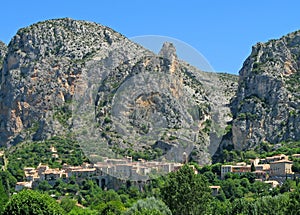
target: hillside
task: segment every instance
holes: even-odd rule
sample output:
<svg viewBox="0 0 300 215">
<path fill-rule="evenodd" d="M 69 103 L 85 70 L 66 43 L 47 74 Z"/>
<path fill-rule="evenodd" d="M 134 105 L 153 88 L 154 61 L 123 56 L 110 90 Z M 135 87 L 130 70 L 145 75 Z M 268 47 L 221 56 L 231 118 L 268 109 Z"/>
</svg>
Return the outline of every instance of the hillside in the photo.
<svg viewBox="0 0 300 215">
<path fill-rule="evenodd" d="M 156 153 L 155 158 L 181 162 L 183 152 L 187 152 L 190 158 L 201 164 L 209 163 L 224 134 L 226 125 L 231 120 L 230 101 L 237 87 L 237 77 L 233 75 L 202 72 L 177 58 L 176 49 L 171 43 L 165 43 L 159 56 L 132 42 L 122 35 L 107 27 L 94 23 L 66 18 L 40 22 L 19 30 L 8 45 L 8 50 L 3 62 L 0 96 L 0 145 L 9 147 L 15 145 L 28 142 L 46 140 L 56 136 L 72 136 L 79 144 L 87 157 L 93 161 L 98 161 L 103 156 L 130 155 L 138 153 L 151 154 Z"/>
<path fill-rule="evenodd" d="M 224 137 L 220 148 L 218 152 L 215 156 L 216 160 L 223 148 L 241 150 L 247 150 L 261 147 L 261 143 L 269 145 L 276 148 L 275 144 L 288 141 L 296 141 L 300 139 L 300 120 L 299 115 L 300 99 L 299 95 L 300 85 L 300 72 L 299 68 L 300 64 L 300 51 L 299 47 L 300 41 L 300 32 L 296 31 L 276 40 L 271 40 L 265 43 L 259 43 L 253 46 L 251 55 L 245 61 L 242 68 L 239 73 L 239 84 L 237 92 L 231 104 L 232 110 L 233 120 L 231 124 L 232 128 L 231 132 Z"/>
</svg>

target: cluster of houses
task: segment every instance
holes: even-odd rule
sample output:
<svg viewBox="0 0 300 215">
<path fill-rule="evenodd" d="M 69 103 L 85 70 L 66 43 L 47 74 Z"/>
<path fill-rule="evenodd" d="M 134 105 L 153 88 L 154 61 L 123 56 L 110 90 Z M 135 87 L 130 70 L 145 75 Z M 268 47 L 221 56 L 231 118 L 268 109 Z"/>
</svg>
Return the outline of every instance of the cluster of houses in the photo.
<svg viewBox="0 0 300 215">
<path fill-rule="evenodd" d="M 143 183 L 149 181 L 151 175 L 166 174 L 179 169 L 183 164 L 181 163 L 174 163 L 154 161 L 147 161 L 140 159 L 137 161 L 133 161 L 131 156 L 121 159 L 103 158 L 103 162 L 98 162 L 94 164 L 88 164 L 86 163 L 80 166 L 72 166 L 64 164 L 61 169 L 55 168 L 51 168 L 47 165 L 39 164 L 37 168 L 29 167 L 24 168 L 24 171 L 26 180 L 22 182 L 17 182 L 15 189 L 18 191 L 24 188 L 31 188 L 38 185 L 42 181 L 46 180 L 50 184 L 54 184 L 57 179 L 61 179 L 67 181 L 72 178 L 79 180 L 88 178 L 97 180 L 98 184 L 103 188 L 111 188 L 116 189 L 126 182 L 134 183 L 141 187 Z M 282 154 L 262 159 L 257 158 L 251 161 L 250 165 L 243 162 L 232 165 L 221 165 L 221 179 L 225 178 L 226 174 L 233 173 L 241 175 L 251 171 L 254 174 L 257 180 L 272 184 L 274 187 L 278 185 L 288 178 L 293 178 L 294 176 L 292 169 L 293 162 L 289 160 L 289 157 L 283 154 Z M 211 186 L 212 192 L 218 193 L 220 186 Z M 55 148 L 51 147 L 50 149 L 54 157 L 58 157 Z M 293 157 L 300 158 L 300 154 L 294 154 Z M 197 174 L 197 170 L 192 166 L 196 175 Z M 184 163 L 188 162 L 184 160 Z"/>
<path fill-rule="evenodd" d="M 263 182 L 269 184 L 273 187 L 279 186 L 281 184 L 287 179 L 291 179 L 295 177 L 295 173 L 293 173 L 292 168 L 293 162 L 289 160 L 289 156 L 283 154 L 277 155 L 271 157 L 267 157 L 263 159 L 257 158 L 251 161 L 250 165 L 244 162 L 236 163 L 233 165 L 221 165 L 221 179 L 224 180 L 226 175 L 230 173 L 241 175 L 252 172 L 255 176 L 255 180 Z M 218 195 L 221 188 L 221 186 L 210 186 L 210 187 L 214 196 Z M 300 154 L 295 154 L 291 156 L 295 158 L 300 158 Z"/>
<path fill-rule="evenodd" d="M 99 162 L 94 165 L 102 172 L 102 173 L 116 177 L 121 179 L 135 181 L 143 181 L 148 180 L 150 174 L 163 174 L 178 170 L 183 164 L 179 163 L 174 163 L 154 161 L 147 161 L 140 159 L 137 161 L 132 161 L 132 157 L 128 157 L 124 159 L 113 159 L 105 158 L 103 162 Z"/>
<path fill-rule="evenodd" d="M 282 154 L 262 159 L 257 158 L 251 161 L 251 165 L 247 165 L 245 162 L 239 163 L 234 164 L 236 165 L 221 165 L 221 179 L 225 178 L 226 174 L 231 173 L 240 174 L 238 175 L 244 174 L 248 172 L 252 172 L 256 176 L 256 180 L 263 181 L 266 183 L 270 183 L 275 187 L 288 178 L 292 179 L 294 176 L 292 169 L 293 162 L 289 158 L 287 155 Z M 300 154 L 295 154 L 291 156 L 299 159 Z"/>
<path fill-rule="evenodd" d="M 17 182 L 15 189 L 16 191 L 20 191 L 24 188 L 31 188 L 38 185 L 39 182 L 45 180 L 49 182 L 50 184 L 55 183 L 56 180 L 59 179 L 67 180 L 73 176 L 77 178 L 80 177 L 84 178 L 94 176 L 96 173 L 96 168 L 92 166 L 94 165 L 88 164 L 84 164 L 81 166 L 70 166 L 65 164 L 61 169 L 55 168 L 51 168 L 47 165 L 41 164 L 39 164 L 37 168 L 29 167 L 25 167 L 24 169 L 25 177 L 26 181 L 21 182 Z"/>
<path fill-rule="evenodd" d="M 50 184 L 54 184 L 57 179 L 61 179 L 67 181 L 71 178 L 79 180 L 88 178 L 97 180 L 99 185 L 103 188 L 113 188 L 115 189 L 128 181 L 138 184 L 148 181 L 151 175 L 164 174 L 178 170 L 183 164 L 179 163 L 175 163 L 152 161 L 146 161 L 142 159 L 133 162 L 132 157 L 128 157 L 123 159 L 116 159 L 104 158 L 102 162 L 91 164 L 86 163 L 80 166 L 72 166 L 64 164 L 61 169 L 55 168 L 51 168 L 47 165 L 43 164 L 39 164 L 37 168 L 31 167 L 25 167 L 24 170 L 26 180 L 22 182 L 17 182 L 15 189 L 19 191 L 25 188 L 31 188 L 38 185 L 42 181 L 46 180 Z M 51 148 L 52 153 L 56 151 L 54 148 Z"/>
</svg>

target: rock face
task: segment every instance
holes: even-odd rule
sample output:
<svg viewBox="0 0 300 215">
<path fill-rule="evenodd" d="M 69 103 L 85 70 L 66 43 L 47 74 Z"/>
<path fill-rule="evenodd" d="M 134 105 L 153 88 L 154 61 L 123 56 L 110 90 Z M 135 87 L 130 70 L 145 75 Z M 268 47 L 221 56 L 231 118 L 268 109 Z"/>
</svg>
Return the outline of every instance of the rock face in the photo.
<svg viewBox="0 0 300 215">
<path fill-rule="evenodd" d="M 87 66 L 92 67 L 91 63 L 87 63 L 92 61 L 96 64 L 108 59 L 112 65 L 130 58 L 130 53 L 139 54 L 146 51 L 139 46 L 133 43 L 118 33 L 106 27 L 90 22 L 77 21 L 69 19 L 60 19 L 42 22 L 20 30 L 11 41 L 8 47 L 8 52 L 4 62 L 1 80 L 1 106 L 0 104 L 1 122 L 0 133 L 1 145 L 10 144 L 14 144 L 27 139 L 40 139 L 47 138 L 54 135 L 64 134 L 68 131 L 70 124 L 70 116 L 69 104 L 72 100 L 75 90 L 75 84 L 79 79 L 83 79 L 87 74 Z M 129 52 L 128 55 L 119 56 L 114 56 L 113 49 L 123 49 Z"/>
<path fill-rule="evenodd" d="M 232 112 L 233 116 L 232 127 L 232 133 L 224 138 L 221 147 L 225 148 L 229 145 L 233 144 L 233 148 L 240 150 L 244 150 L 258 147 L 261 142 L 266 142 L 274 144 L 284 141 L 291 140 L 300 140 L 300 119 L 299 115 L 300 101 L 300 50 L 299 46 L 300 42 L 300 32 L 298 31 L 287 35 L 277 40 L 271 40 L 266 43 L 258 43 L 252 49 L 252 53 L 246 60 L 240 72 L 238 91 L 232 102 Z"/>
<path fill-rule="evenodd" d="M 1 40 L 0 42 L 0 71 L 1 71 L 3 63 L 3 61 L 7 52 L 7 48 L 6 44 L 4 44 Z"/>
<path fill-rule="evenodd" d="M 155 54 L 132 42 L 120 34 L 107 27 L 94 23 L 69 19 L 58 19 L 38 23 L 26 28 L 20 29 L 8 46 L 7 55 L 5 45 L 1 46 L 0 56 L 5 56 L 2 69 L 0 97 L 0 145 L 7 146 L 26 141 L 43 140 L 56 135 L 73 135 L 83 144 L 87 154 L 93 156 L 106 147 L 114 153 L 119 153 L 125 155 L 130 151 L 154 151 L 160 149 L 164 158 L 177 161 L 181 161 L 183 152 L 188 152 L 191 158 L 203 164 L 209 162 L 222 137 L 226 123 L 231 120 L 229 102 L 234 94 L 237 87 L 237 76 L 231 75 L 202 72 L 177 58 L 175 47 L 170 43 L 165 43 L 159 55 Z M 108 150 L 103 154 L 108 157 Z"/>
</svg>

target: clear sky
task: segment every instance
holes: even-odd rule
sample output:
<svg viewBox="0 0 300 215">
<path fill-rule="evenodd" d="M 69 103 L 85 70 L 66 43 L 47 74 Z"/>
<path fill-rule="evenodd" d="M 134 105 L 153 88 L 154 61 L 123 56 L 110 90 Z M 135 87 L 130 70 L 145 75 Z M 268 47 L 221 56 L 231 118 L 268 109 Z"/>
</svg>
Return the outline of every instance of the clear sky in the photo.
<svg viewBox="0 0 300 215">
<path fill-rule="evenodd" d="M 270 39 L 278 38 L 290 32 L 300 29 L 300 1 L 294 0 L 289 1 L 269 0 L 253 0 L 249 1 L 233 0 L 192 0 L 188 1 L 172 0 L 117 0 L 113 1 L 105 0 L 92 0 L 78 1 L 74 0 L 26 1 L 15 0 L 13 1 L 1 1 L 0 24 L 0 39 L 7 44 L 18 29 L 42 20 L 66 17 L 97 22 L 110 27 L 128 37 L 147 35 L 159 35 L 171 37 L 184 41 L 202 53 L 216 71 L 224 72 L 237 73 L 241 67 L 244 60 L 251 53 L 251 46 L 258 42 L 264 42 Z"/>
</svg>

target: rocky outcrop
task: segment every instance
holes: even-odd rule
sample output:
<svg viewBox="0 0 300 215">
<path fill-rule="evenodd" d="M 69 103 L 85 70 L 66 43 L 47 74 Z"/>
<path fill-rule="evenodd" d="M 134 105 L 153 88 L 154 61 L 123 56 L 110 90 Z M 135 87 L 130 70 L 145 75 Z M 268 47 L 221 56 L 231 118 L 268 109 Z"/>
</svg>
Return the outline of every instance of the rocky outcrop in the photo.
<svg viewBox="0 0 300 215">
<path fill-rule="evenodd" d="M 1 40 L 0 42 L 0 71 L 1 71 L 3 63 L 3 61 L 7 52 L 7 48 L 6 44 L 4 44 Z"/>
<path fill-rule="evenodd" d="M 171 62 L 173 59 L 177 59 L 176 49 L 173 44 L 169 42 L 165 42 L 158 55 L 166 59 L 169 59 Z"/>
<path fill-rule="evenodd" d="M 8 51 L 4 61 L 1 80 L 0 101 L 0 145 L 9 145 L 31 140 L 43 140 L 56 135 L 72 135 L 80 143 L 83 150 L 89 158 L 119 154 L 125 155 L 132 151 L 163 152 L 162 158 L 177 161 L 181 161 L 184 152 L 189 154 L 192 159 L 202 164 L 209 163 L 211 158 L 221 139 L 227 122 L 231 120 L 229 101 L 234 94 L 237 86 L 237 77 L 232 75 L 203 72 L 178 59 L 175 47 L 170 43 L 165 43 L 159 55 L 155 54 L 132 42 L 120 34 L 107 27 L 94 23 L 69 19 L 57 19 L 38 23 L 19 30 L 8 46 Z"/>
<path fill-rule="evenodd" d="M 54 135 L 65 134 L 71 126 L 69 105 L 76 90 L 75 83 L 80 79 L 82 81 L 87 74 L 87 69 L 93 65 L 109 59 L 108 63 L 112 66 L 131 57 L 130 53 L 138 54 L 146 51 L 139 46 L 133 43 L 120 34 L 108 28 L 95 23 L 81 21 L 77 21 L 70 19 L 58 19 L 38 23 L 26 28 L 20 29 L 9 44 L 7 56 L 4 62 L 1 80 L 1 91 L 0 118 L 1 122 L 0 133 L 1 145 L 12 144 L 28 139 L 38 140 L 47 138 Z M 129 52 L 128 56 L 125 54 L 114 56 L 113 51 L 117 49 L 123 49 Z"/>
<path fill-rule="evenodd" d="M 261 141 L 274 144 L 284 141 L 293 140 L 300 140 L 300 114 L 299 110 L 300 104 L 300 73 L 299 69 L 300 63 L 300 50 L 299 46 L 300 42 L 300 32 L 298 31 L 287 35 L 277 40 L 271 40 L 265 43 L 258 43 L 252 49 L 252 53 L 246 60 L 240 72 L 238 91 L 232 102 L 232 110 L 233 118 L 231 135 L 227 135 L 224 139 L 221 147 L 225 148 L 232 145 L 234 149 L 241 150 L 253 149 L 260 146 Z"/>
</svg>

